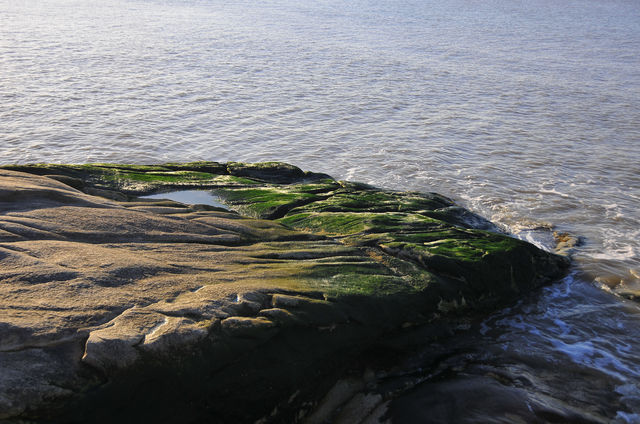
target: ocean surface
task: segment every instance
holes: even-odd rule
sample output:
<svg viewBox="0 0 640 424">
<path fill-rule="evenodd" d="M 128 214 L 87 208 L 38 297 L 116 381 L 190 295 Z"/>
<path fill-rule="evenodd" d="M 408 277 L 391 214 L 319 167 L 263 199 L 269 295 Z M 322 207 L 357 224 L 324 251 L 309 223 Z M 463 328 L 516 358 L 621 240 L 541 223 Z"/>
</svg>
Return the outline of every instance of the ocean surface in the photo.
<svg viewBox="0 0 640 424">
<path fill-rule="evenodd" d="M 640 3 L 636 0 L 439 0 L 265 1 L 181 0 L 0 0 L 0 163 L 85 162 L 155 163 L 169 161 L 286 161 L 306 169 L 393 189 L 440 192 L 490 219 L 517 236 L 552 249 L 552 231 L 569 233 L 581 239 L 571 276 L 464 331 L 437 361 L 429 356 L 433 345 L 409 361 L 408 374 L 420 376 L 415 384 L 388 403 L 387 417 L 394 423 L 429 422 L 640 422 L 640 303 L 628 299 L 640 295 Z"/>
</svg>

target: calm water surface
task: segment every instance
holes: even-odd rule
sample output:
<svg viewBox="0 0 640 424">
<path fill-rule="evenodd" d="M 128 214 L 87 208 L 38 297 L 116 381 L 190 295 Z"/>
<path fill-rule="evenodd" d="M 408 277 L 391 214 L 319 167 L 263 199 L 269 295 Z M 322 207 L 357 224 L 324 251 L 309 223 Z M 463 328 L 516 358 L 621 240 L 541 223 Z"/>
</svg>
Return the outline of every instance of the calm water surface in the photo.
<svg viewBox="0 0 640 424">
<path fill-rule="evenodd" d="M 468 422 L 487 422 L 488 416 L 533 420 L 526 414 L 542 405 L 570 420 L 569 410 L 585 419 L 640 423 L 640 312 L 636 303 L 622 299 L 640 291 L 640 4 L 636 0 L 514 1 L 503 0 L 393 1 L 374 0 L 297 2 L 286 0 L 246 1 L 0 0 L 0 163 L 110 161 L 148 163 L 195 160 L 240 161 L 284 160 L 308 169 L 390 188 L 440 192 L 487 216 L 516 235 L 547 246 L 552 230 L 569 232 L 583 238 L 572 277 L 467 331 L 468 346 L 457 346 L 455 372 L 435 376 L 402 397 L 389 410 L 397 423 L 416 405 L 433 405 L 433 387 L 471 399 L 461 388 L 480 384 L 494 399 L 504 397 L 487 375 L 504 374 L 500 387 L 516 390 L 513 405 L 497 413 L 485 403 L 464 405 Z"/>
</svg>

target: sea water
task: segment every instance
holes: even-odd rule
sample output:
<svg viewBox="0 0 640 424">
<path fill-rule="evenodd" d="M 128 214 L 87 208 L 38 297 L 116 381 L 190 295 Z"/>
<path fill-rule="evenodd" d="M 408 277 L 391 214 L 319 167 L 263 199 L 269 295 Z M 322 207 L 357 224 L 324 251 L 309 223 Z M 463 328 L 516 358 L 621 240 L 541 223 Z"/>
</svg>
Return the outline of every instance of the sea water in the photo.
<svg viewBox="0 0 640 424">
<path fill-rule="evenodd" d="M 572 276 L 469 329 L 459 343 L 452 371 L 425 379 L 428 390 L 417 387 L 388 405 L 395 422 L 410 422 L 411 405 L 438 404 L 428 393 L 454 393 L 453 399 L 466 399 L 465 417 L 450 417 L 449 421 L 487 422 L 488 416 L 530 418 L 527 411 L 546 405 L 552 413 L 604 421 L 640 422 L 640 313 L 637 303 L 624 299 L 640 291 L 640 7 L 636 0 L 511 1 L 444 0 L 265 1 L 179 0 L 0 0 L 0 163 L 56 162 L 63 163 L 99 162 L 150 163 L 198 160 L 287 161 L 303 168 L 389 188 L 440 192 L 489 218 L 517 236 L 547 246 L 552 231 L 571 233 L 581 239 Z M 515 393 L 511 407 L 504 402 L 502 416 L 488 400 L 502 398 L 487 375 L 503 374 L 502 385 Z M 484 383 L 487 401 L 474 404 L 463 388 Z"/>
</svg>

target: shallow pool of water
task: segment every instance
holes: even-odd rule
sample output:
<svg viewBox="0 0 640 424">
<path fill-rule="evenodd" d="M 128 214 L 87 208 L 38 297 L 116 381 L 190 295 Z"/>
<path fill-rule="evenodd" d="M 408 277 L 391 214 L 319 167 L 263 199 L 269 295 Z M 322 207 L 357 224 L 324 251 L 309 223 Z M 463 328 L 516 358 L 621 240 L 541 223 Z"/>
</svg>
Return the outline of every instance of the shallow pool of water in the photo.
<svg viewBox="0 0 640 424">
<path fill-rule="evenodd" d="M 140 196 L 141 199 L 165 199 L 187 204 L 202 204 L 230 210 L 229 206 L 222 203 L 220 197 L 215 195 L 209 191 L 201 190 L 183 190 L 179 191 L 153 194 L 153 195 Z"/>
</svg>

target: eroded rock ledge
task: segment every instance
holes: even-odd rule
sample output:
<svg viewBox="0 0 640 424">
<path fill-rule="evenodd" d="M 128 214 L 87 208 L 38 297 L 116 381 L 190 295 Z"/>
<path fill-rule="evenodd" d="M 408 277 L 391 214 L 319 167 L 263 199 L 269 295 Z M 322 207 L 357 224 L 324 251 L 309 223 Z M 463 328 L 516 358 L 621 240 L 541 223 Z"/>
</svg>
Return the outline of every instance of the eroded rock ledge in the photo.
<svg viewBox="0 0 640 424">
<path fill-rule="evenodd" d="M 266 416 L 265 422 L 302 420 L 310 402 L 326 391 L 345 367 L 366 349 L 402 327 L 492 310 L 564 274 L 569 261 L 496 231 L 489 222 L 437 194 L 387 191 L 361 184 L 338 181 L 282 163 L 255 164 L 200 162 L 149 166 L 103 164 L 3 166 L 0 175 L 0 421 L 73 422 L 251 422 Z M 213 191 L 231 210 L 159 200 L 140 200 L 139 195 L 193 188 Z"/>
</svg>

